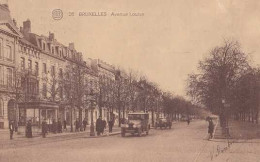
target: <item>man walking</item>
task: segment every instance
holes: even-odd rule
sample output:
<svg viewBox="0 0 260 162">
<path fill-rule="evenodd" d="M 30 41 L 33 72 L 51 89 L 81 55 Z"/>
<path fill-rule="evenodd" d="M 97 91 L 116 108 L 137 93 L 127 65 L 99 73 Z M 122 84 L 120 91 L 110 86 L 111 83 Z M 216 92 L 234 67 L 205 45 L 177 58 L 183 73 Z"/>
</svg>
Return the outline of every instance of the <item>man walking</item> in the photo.
<svg viewBox="0 0 260 162">
<path fill-rule="evenodd" d="M 99 136 L 102 130 L 102 120 L 100 116 L 96 121 L 96 127 L 97 135 Z"/>
<path fill-rule="evenodd" d="M 101 129 L 102 133 L 103 135 L 104 133 L 104 131 L 106 127 L 106 121 L 104 120 L 102 120 L 102 131 Z"/>
<path fill-rule="evenodd" d="M 31 121 L 30 119 L 27 123 L 26 128 L 26 137 L 28 138 L 32 138 L 32 126 Z"/>
<path fill-rule="evenodd" d="M 67 126 L 67 123 L 65 119 L 63 122 L 63 129 L 67 131 L 66 124 Z"/>
<path fill-rule="evenodd" d="M 47 129 L 48 129 L 46 120 L 44 119 L 42 123 L 42 137 L 45 138 L 46 137 Z"/>
<path fill-rule="evenodd" d="M 59 118 L 57 125 L 58 129 L 58 133 L 62 133 L 62 124 L 60 119 Z"/>
<path fill-rule="evenodd" d="M 83 123 L 83 128 L 85 132 L 86 129 L 87 122 L 86 118 L 84 118 Z"/>
<path fill-rule="evenodd" d="M 209 135 L 209 139 L 212 139 L 213 138 L 214 124 L 211 118 L 209 121 L 208 131 Z"/>
<path fill-rule="evenodd" d="M 190 118 L 188 116 L 187 121 L 188 126 L 190 123 Z"/>
<path fill-rule="evenodd" d="M 113 124 L 114 124 L 113 120 L 111 118 L 109 121 L 109 133 L 112 133 Z"/>
<path fill-rule="evenodd" d="M 11 120 L 9 124 L 10 136 L 10 140 L 14 139 L 13 138 L 13 133 L 15 128 L 14 121 Z"/>
<path fill-rule="evenodd" d="M 75 131 L 78 132 L 80 127 L 79 119 L 77 118 L 75 122 Z"/>
</svg>

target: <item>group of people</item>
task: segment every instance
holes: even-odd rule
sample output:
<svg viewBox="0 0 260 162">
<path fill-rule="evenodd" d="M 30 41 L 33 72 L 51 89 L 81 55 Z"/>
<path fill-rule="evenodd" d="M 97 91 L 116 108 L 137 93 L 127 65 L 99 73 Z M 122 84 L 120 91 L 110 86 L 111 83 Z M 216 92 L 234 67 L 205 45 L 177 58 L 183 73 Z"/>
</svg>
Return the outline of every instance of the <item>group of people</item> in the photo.
<svg viewBox="0 0 260 162">
<path fill-rule="evenodd" d="M 52 120 L 52 123 L 47 123 L 46 119 L 44 119 L 41 124 L 42 132 L 42 137 L 45 138 L 48 132 L 57 133 L 61 133 L 64 131 L 62 130 L 67 130 L 67 123 L 65 119 L 63 122 L 63 124 L 60 119 L 56 122 L 55 120 Z M 96 121 L 96 129 L 97 135 L 105 134 L 104 133 L 107 124 L 106 120 L 102 120 L 100 116 Z M 82 122 L 77 118 L 74 124 L 75 126 L 75 131 L 77 132 L 82 131 L 86 131 L 87 124 L 87 119 L 85 118 Z M 26 124 L 25 131 L 25 135 L 27 138 L 31 138 L 33 137 L 32 130 L 32 120 L 28 120 Z M 10 135 L 10 139 L 13 139 L 13 134 L 16 129 L 15 122 L 11 120 L 9 124 Z M 114 119 L 113 117 L 109 120 L 108 124 L 109 128 L 109 133 L 112 133 L 112 129 L 114 125 Z"/>
<path fill-rule="evenodd" d="M 106 120 L 102 120 L 100 116 L 96 121 L 96 131 L 98 136 L 102 134 L 104 134 L 104 132 L 106 128 L 107 124 Z M 108 123 L 109 129 L 109 133 L 112 133 L 112 129 L 114 125 L 114 120 L 112 119 L 110 119 Z"/>
<path fill-rule="evenodd" d="M 52 124 L 47 124 L 46 120 L 45 118 L 42 122 L 42 134 L 43 138 L 45 138 L 47 133 L 49 132 L 56 133 L 62 133 L 63 129 L 62 128 L 62 123 L 60 119 L 59 119 L 57 123 L 54 119 L 52 122 Z M 63 126 L 63 128 L 66 128 L 66 126 Z M 66 121 L 62 122 L 65 123 L 66 123 Z"/>
<path fill-rule="evenodd" d="M 75 126 L 75 131 L 77 132 L 81 131 L 85 131 L 86 130 L 87 122 L 86 117 L 82 122 L 77 118 L 74 124 Z"/>
</svg>

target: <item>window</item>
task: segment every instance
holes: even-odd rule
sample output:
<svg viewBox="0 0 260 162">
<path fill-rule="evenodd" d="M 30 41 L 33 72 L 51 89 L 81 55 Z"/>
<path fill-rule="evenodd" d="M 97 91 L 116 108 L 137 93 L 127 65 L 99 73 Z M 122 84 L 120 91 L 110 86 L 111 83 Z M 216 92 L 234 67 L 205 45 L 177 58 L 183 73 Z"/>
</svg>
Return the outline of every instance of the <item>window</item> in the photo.
<svg viewBox="0 0 260 162">
<path fill-rule="evenodd" d="M 52 66 L 51 69 L 51 75 L 54 76 L 55 76 L 55 66 Z"/>
<path fill-rule="evenodd" d="M 7 68 L 7 81 L 8 87 L 11 87 L 12 85 L 13 77 L 12 73 L 12 69 L 11 68 Z"/>
<path fill-rule="evenodd" d="M 12 61 L 12 57 L 11 46 L 7 46 L 6 49 L 6 60 L 11 61 Z"/>
<path fill-rule="evenodd" d="M 3 110 L 3 101 L 0 97 L 0 116 L 3 116 L 4 115 Z"/>
<path fill-rule="evenodd" d="M 28 62 L 28 69 L 31 70 L 32 70 L 32 60 L 29 59 Z"/>
<path fill-rule="evenodd" d="M 51 49 L 52 54 L 54 54 L 54 47 L 52 47 L 52 51 Z"/>
<path fill-rule="evenodd" d="M 60 79 L 63 79 L 63 71 L 60 67 L 59 71 L 59 75 Z"/>
<path fill-rule="evenodd" d="M 42 94 L 44 97 L 47 97 L 47 85 L 44 83 L 43 85 Z"/>
<path fill-rule="evenodd" d="M 47 67 L 46 63 L 43 63 L 43 73 L 46 74 L 47 74 Z"/>
<path fill-rule="evenodd" d="M 38 75 L 39 69 L 38 62 L 35 62 L 35 73 L 37 77 Z"/>
<path fill-rule="evenodd" d="M 63 87 L 60 86 L 59 91 L 59 95 L 62 100 L 63 98 Z"/>
<path fill-rule="evenodd" d="M 4 67 L 0 66 L 0 85 L 3 85 L 4 84 L 3 73 L 3 68 Z"/>
<path fill-rule="evenodd" d="M 25 60 L 22 56 L 21 58 L 21 69 L 24 70 L 25 68 Z"/>
</svg>

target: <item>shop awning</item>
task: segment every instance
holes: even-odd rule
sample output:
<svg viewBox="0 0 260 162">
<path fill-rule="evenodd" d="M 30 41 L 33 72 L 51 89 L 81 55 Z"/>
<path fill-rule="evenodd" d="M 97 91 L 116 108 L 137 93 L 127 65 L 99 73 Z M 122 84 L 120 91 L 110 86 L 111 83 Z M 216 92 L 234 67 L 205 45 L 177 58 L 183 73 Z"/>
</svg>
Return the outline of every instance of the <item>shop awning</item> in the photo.
<svg viewBox="0 0 260 162">
<path fill-rule="evenodd" d="M 27 109 L 58 109 L 59 107 L 60 106 L 56 103 L 44 101 L 34 101 L 32 102 L 26 102 L 18 103 L 18 107 L 20 108 Z"/>
</svg>

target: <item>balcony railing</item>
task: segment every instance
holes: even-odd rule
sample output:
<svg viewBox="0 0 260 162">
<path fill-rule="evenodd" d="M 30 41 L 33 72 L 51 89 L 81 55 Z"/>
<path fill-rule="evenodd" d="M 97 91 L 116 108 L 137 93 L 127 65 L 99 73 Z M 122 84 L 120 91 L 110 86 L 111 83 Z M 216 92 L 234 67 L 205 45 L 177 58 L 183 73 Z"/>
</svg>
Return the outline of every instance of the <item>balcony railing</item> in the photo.
<svg viewBox="0 0 260 162">
<path fill-rule="evenodd" d="M 25 75 L 37 77 L 39 75 L 38 70 L 26 69 L 25 69 L 21 72 L 24 73 Z"/>
</svg>

